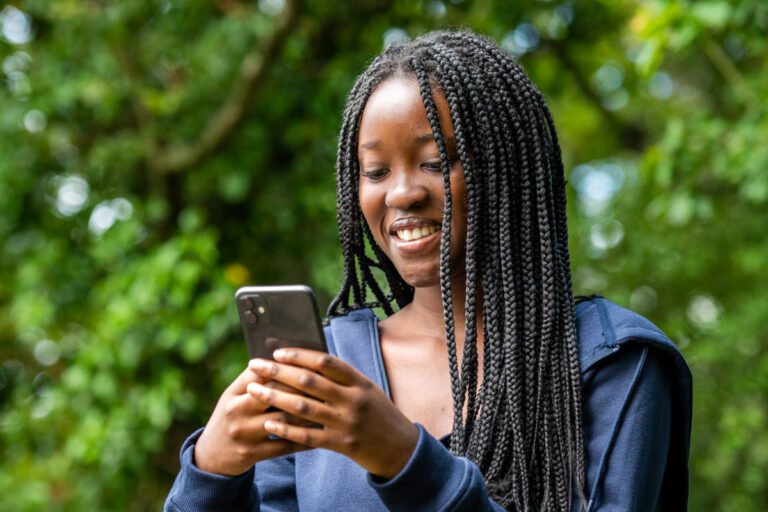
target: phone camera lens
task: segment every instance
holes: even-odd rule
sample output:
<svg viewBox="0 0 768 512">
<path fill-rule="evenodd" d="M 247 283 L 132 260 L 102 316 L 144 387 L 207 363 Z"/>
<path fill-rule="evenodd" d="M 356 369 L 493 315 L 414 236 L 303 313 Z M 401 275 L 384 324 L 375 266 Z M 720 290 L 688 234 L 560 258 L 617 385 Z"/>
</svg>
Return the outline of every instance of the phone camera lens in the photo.
<svg viewBox="0 0 768 512">
<path fill-rule="evenodd" d="M 254 305 L 253 301 L 250 298 L 244 297 L 240 299 L 241 306 L 242 304 L 243 309 L 252 309 Z"/>
<path fill-rule="evenodd" d="M 244 317 L 245 321 L 249 324 L 255 324 L 259 322 L 258 316 L 251 311 L 249 310 L 244 313 Z"/>
</svg>

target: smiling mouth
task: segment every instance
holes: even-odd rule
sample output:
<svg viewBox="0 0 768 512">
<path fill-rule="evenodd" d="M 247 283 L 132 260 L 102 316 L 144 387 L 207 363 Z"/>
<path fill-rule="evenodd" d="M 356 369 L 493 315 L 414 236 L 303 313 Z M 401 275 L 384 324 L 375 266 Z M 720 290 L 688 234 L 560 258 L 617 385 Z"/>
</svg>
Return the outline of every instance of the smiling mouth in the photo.
<svg viewBox="0 0 768 512">
<path fill-rule="evenodd" d="M 439 227 L 434 225 L 428 226 L 416 227 L 412 229 L 408 229 L 396 230 L 395 233 L 398 238 L 404 241 L 414 241 L 428 236 L 438 231 Z"/>
</svg>

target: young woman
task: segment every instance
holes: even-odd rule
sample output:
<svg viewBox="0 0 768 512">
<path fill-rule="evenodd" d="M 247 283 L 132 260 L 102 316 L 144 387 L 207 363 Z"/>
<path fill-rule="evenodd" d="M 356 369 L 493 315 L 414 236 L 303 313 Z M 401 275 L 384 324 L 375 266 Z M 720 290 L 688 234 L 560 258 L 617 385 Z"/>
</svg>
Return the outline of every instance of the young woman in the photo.
<svg viewBox="0 0 768 512">
<path fill-rule="evenodd" d="M 205 429 L 193 434 L 181 449 L 182 468 L 166 504 L 166 510 L 639 510 L 686 510 L 688 484 L 687 465 L 690 424 L 690 372 L 672 343 L 647 320 L 598 297 L 575 304 L 571 283 L 565 212 L 565 181 L 556 132 L 542 96 L 512 59 L 493 42 L 468 32 L 438 32 L 385 50 L 356 81 L 347 101 L 339 142 L 337 168 L 337 207 L 345 271 L 342 289 L 329 307 L 330 324 L 326 329 L 330 355 L 299 349 L 278 350 L 271 361 L 254 359 L 222 395 Z M 369 307 L 382 307 L 387 317 L 380 321 Z"/>
</svg>

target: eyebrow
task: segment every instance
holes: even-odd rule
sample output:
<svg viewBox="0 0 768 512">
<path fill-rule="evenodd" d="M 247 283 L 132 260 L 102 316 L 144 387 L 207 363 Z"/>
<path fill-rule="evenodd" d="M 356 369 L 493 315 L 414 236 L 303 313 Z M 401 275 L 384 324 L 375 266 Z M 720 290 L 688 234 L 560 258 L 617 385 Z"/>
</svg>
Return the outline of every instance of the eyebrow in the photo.
<svg viewBox="0 0 768 512">
<path fill-rule="evenodd" d="M 360 147 L 361 150 L 370 149 L 374 149 L 380 145 L 381 141 L 380 139 L 376 139 L 364 143 Z M 433 141 L 434 137 L 432 133 L 423 133 L 413 138 L 418 142 Z M 455 141 L 454 137 L 450 136 L 443 136 L 445 143 L 454 143 Z"/>
</svg>

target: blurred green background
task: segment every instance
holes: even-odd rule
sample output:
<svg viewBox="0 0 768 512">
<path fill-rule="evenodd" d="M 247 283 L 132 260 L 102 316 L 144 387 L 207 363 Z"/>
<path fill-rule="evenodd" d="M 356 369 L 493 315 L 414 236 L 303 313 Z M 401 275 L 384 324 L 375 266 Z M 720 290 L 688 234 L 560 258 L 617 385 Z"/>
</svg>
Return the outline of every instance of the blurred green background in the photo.
<svg viewBox="0 0 768 512">
<path fill-rule="evenodd" d="M 177 452 L 185 436 L 204 423 L 222 389 L 244 366 L 247 357 L 232 297 L 238 285 L 307 282 L 318 291 L 323 308 L 340 283 L 340 259 L 335 223 L 334 175 L 335 143 L 345 97 L 356 75 L 385 44 L 441 27 L 471 27 L 492 37 L 518 58 L 548 100 L 558 126 L 569 180 L 571 245 L 576 293 L 600 293 L 649 317 L 674 339 L 689 361 L 695 381 L 690 510 L 759 511 L 768 510 L 768 321 L 768 117 L 768 3 L 761 1 L 451 1 L 191 0 L 0 0 L 0 460 L 0 508 L 7 511 L 158 510 L 178 468 Z"/>
</svg>

